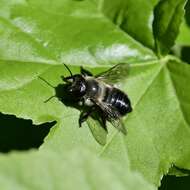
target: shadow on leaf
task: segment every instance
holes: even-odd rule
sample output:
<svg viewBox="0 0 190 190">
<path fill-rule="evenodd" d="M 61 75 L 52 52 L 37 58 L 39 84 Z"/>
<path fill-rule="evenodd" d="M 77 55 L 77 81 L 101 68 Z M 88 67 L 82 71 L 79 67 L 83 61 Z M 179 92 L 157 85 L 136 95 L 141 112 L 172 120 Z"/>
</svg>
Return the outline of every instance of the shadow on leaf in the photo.
<svg viewBox="0 0 190 190">
<path fill-rule="evenodd" d="M 178 189 L 183 190 L 189 190 L 190 184 L 190 176 L 180 177 L 173 176 L 167 175 L 168 176 L 164 176 L 164 178 L 162 180 L 161 185 L 158 190 L 180 190 Z"/>
<path fill-rule="evenodd" d="M 33 125 L 31 120 L 28 120 L 17 118 L 13 115 L 7 115 L 0 113 L 0 152 L 6 153 L 7 152 L 14 150 L 27 150 L 33 148 L 37 148 L 42 144 L 44 139 L 49 132 L 51 127 L 56 123 L 55 121 L 50 123 L 46 123 L 39 125 Z"/>
</svg>

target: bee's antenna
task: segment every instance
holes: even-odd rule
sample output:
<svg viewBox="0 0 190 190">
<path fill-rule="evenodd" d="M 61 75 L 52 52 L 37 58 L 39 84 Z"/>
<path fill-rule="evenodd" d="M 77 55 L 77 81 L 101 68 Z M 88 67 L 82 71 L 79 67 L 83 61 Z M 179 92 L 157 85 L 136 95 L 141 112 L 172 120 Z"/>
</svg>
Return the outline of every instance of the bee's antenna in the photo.
<svg viewBox="0 0 190 190">
<path fill-rule="evenodd" d="M 39 76 L 37 77 L 46 83 L 46 84 L 55 89 L 56 88 L 47 81 L 43 78 Z"/>
<path fill-rule="evenodd" d="M 56 88 L 43 78 L 39 76 L 37 77 L 42 80 L 44 82 L 49 86 L 55 89 Z M 53 98 L 57 96 L 55 95 L 52 96 L 48 98 L 48 99 L 43 102 L 46 103 L 52 99 Z"/>
<path fill-rule="evenodd" d="M 67 65 L 65 63 L 64 65 L 69 72 L 72 78 L 72 76 L 73 76 L 71 71 Z"/>
<path fill-rule="evenodd" d="M 54 95 L 48 98 L 48 99 L 43 102 L 46 103 L 52 99 L 53 98 L 57 96 Z"/>
</svg>

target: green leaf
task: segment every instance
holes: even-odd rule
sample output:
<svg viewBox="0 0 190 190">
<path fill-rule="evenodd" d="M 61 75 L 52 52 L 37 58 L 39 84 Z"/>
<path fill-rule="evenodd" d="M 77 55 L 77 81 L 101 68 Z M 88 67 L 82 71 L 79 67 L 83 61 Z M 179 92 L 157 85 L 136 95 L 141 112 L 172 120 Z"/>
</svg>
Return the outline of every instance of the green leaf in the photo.
<svg viewBox="0 0 190 190">
<path fill-rule="evenodd" d="M 185 7 L 185 15 L 182 23 L 180 27 L 180 32 L 176 40 L 176 45 L 179 46 L 190 46 L 190 34 L 189 36 L 190 32 L 190 1 L 187 1 L 187 3 Z"/>
<path fill-rule="evenodd" d="M 148 31 L 144 44 L 139 44 L 142 38 L 134 33 L 133 38 L 108 19 L 100 10 L 95 1 L 85 1 L 57 0 L 53 1 L 31 0 L 27 1 L 21 0 L 14 0 L 10 1 L 0 0 L 0 7 L 0 112 L 8 114 L 13 114 L 20 118 L 30 119 L 36 124 L 57 120 L 57 124 L 51 130 L 39 152 L 34 154 L 41 154 L 48 160 L 48 151 L 58 151 L 62 159 L 53 158 L 59 166 L 64 159 L 61 155 L 66 155 L 71 150 L 75 151 L 78 147 L 90 149 L 93 154 L 100 156 L 100 162 L 106 158 L 117 167 L 125 169 L 125 175 L 129 168 L 138 172 L 150 183 L 158 186 L 162 177 L 174 166 L 185 169 L 190 169 L 189 157 L 190 135 L 190 109 L 189 105 L 190 99 L 190 87 L 188 86 L 190 67 L 173 57 L 168 56 L 158 59 L 148 47 L 152 47 L 151 32 L 147 28 L 147 21 L 142 28 Z M 123 119 L 128 132 L 125 137 L 109 124 L 108 128 L 109 132 L 107 136 L 100 126 L 95 124 L 95 120 L 88 121 L 82 128 L 78 129 L 79 110 L 65 105 L 55 98 L 44 104 L 46 99 L 55 94 L 55 90 L 38 78 L 42 77 L 54 86 L 63 82 L 60 77 L 62 75 L 67 76 L 68 72 L 61 62 L 68 64 L 73 73 L 79 73 L 79 65 L 86 65 L 86 68 L 96 74 L 108 69 L 113 65 L 120 62 L 132 64 L 129 78 L 122 82 L 119 87 L 127 93 L 132 102 L 133 112 Z M 184 1 L 160 1 L 155 11 L 155 36 L 160 53 L 164 54 L 168 52 L 176 37 L 183 10 Z M 5 160 L 11 160 L 2 171 L 8 171 L 11 162 L 17 168 L 17 162 L 13 161 L 7 156 Z M 13 180 L 21 175 L 13 168 L 10 173 L 15 172 L 12 176 Z M 145 12 L 146 18 L 152 8 L 152 2 Z M 30 160 L 30 154 L 23 153 L 23 156 Z M 167 35 L 169 40 L 162 41 Z M 101 168 L 98 162 L 95 168 Z M 113 170 L 113 175 L 117 176 L 117 172 Z M 38 161 L 35 155 L 33 161 Z M 128 23 L 132 27 L 132 20 Z M 163 34 L 162 29 L 168 31 Z M 93 164 L 89 158 L 89 165 Z M 55 171 L 59 170 L 56 164 Z M 172 16 L 172 20 L 166 20 Z M 22 175 L 26 174 L 27 168 Z M 163 10 L 165 14 L 160 15 Z M 36 178 L 41 179 L 37 174 Z M 22 177 L 21 181 L 26 180 Z"/>
<path fill-rule="evenodd" d="M 138 43 L 128 35 L 120 30 L 107 19 L 104 15 L 99 12 L 94 4 L 87 1 L 75 1 L 65 0 L 61 1 L 57 0 L 53 2 L 49 1 L 36 0 L 28 1 L 18 1 L 14 0 L 9 2 L 5 1 L 1 1 L 0 21 L 0 51 L 1 59 L 12 60 L 42 62 L 64 62 L 72 64 L 84 64 L 88 63 L 92 65 L 99 63 L 105 64 L 116 63 L 119 61 L 123 61 L 127 59 L 132 61 L 151 59 L 155 57 L 149 49 L 145 49 L 142 45 Z M 49 9 L 51 6 L 51 12 Z"/>
<path fill-rule="evenodd" d="M 68 74 L 63 65 L 51 65 L 35 63 L 31 63 L 1 62 L 0 74 L 1 78 L 0 110 L 5 113 L 11 113 L 23 118 L 32 119 L 34 123 L 40 123 L 55 120 L 59 123 L 51 131 L 43 147 L 45 149 L 49 147 L 63 152 L 74 147 L 82 146 L 89 148 L 97 154 L 115 161 L 120 165 L 129 165 L 126 156 L 128 151 L 131 168 L 142 173 L 147 180 L 152 183 L 158 184 L 162 175 L 166 173 L 173 164 L 181 168 L 190 169 L 189 160 L 190 153 L 189 151 L 190 141 L 189 118 L 188 116 L 190 111 L 187 102 L 189 102 L 188 87 L 185 82 L 189 79 L 190 68 L 188 65 L 180 64 L 169 57 L 159 62 L 149 62 L 142 64 L 131 65 L 131 71 L 127 83 L 123 83 L 121 88 L 126 91 L 131 99 L 134 110 L 125 121 L 128 132 L 127 137 L 119 133 L 113 127 L 109 126 L 109 134 L 107 138 L 107 144 L 103 147 L 97 143 L 87 126 L 79 129 L 78 124 L 79 111 L 73 108 L 66 107 L 55 98 L 45 104 L 43 101 L 54 94 L 54 90 L 36 77 L 41 76 L 55 86 L 60 83 L 59 76 Z M 78 67 L 70 67 L 73 73 L 79 72 Z M 95 67 L 96 72 L 100 72 L 103 68 Z M 7 75 L 6 69 L 12 71 Z"/>
<path fill-rule="evenodd" d="M 54 90 L 45 84 L 36 77 L 30 82 L 26 81 L 21 78 L 24 84 L 22 84 L 16 71 L 16 65 L 28 76 L 24 67 L 31 71 L 34 66 L 35 73 L 39 73 L 44 64 L 39 65 L 35 63 L 25 64 L 27 63 L 19 64 L 6 65 L 11 67 L 15 66 L 13 76 L 9 75 L 10 78 L 16 77 L 19 88 L 14 83 L 14 87 L 1 92 L 1 98 L 0 109 L 6 113 L 14 113 L 19 117 L 30 118 L 37 123 L 53 120 L 54 119 L 58 121 L 58 125 L 51 132 L 43 147 L 49 147 L 60 150 L 61 152 L 79 145 L 90 148 L 104 157 L 110 157 L 111 159 L 123 164 L 129 164 L 125 162 L 126 154 L 126 148 L 129 153 L 129 157 L 132 168 L 142 172 L 145 177 L 151 182 L 157 183 L 162 175 L 167 172 L 172 163 L 181 168 L 190 168 L 188 160 L 189 156 L 189 120 L 188 120 L 189 106 L 184 103 L 189 101 L 188 88 L 184 87 L 185 91 L 181 91 L 181 87 L 185 85 L 189 75 L 189 66 L 177 63 L 178 62 L 166 59 L 159 63 L 155 62 L 131 66 L 131 73 L 127 83 L 123 85 L 122 89 L 128 92 L 133 104 L 134 111 L 125 122 L 128 130 L 128 135 L 125 137 L 117 132 L 110 125 L 109 130 L 112 129 L 108 137 L 107 144 L 103 147 L 97 144 L 87 127 L 84 126 L 82 129 L 78 129 L 78 122 L 79 112 L 75 109 L 65 107 L 62 103 L 55 99 L 45 104 L 42 101 L 54 94 Z M 66 73 L 65 68 L 61 65 L 50 66 L 48 70 L 45 65 L 45 72 L 41 76 L 45 78 L 54 85 L 59 83 L 59 76 Z M 71 67 L 72 71 L 77 73 L 78 71 L 75 67 Z M 36 92 L 32 89 L 38 89 Z M 98 66 L 96 70 L 98 73 Z M 5 104 L 2 102 L 8 102 Z"/>
<path fill-rule="evenodd" d="M 179 32 L 179 27 L 181 23 L 184 13 L 185 0 L 161 0 L 158 4 L 155 9 L 154 16 L 153 29 L 155 40 L 155 45 L 156 51 L 158 56 L 160 56 L 168 54 L 168 53 L 175 42 L 175 40 Z"/>
<path fill-rule="evenodd" d="M 176 40 L 176 44 L 172 49 L 172 53 L 174 54 L 184 61 L 190 63 L 190 53 L 189 55 L 190 47 L 190 15 L 190 1 L 188 1 L 185 7 L 185 16 L 182 23 L 180 28 L 180 32 Z"/>
<path fill-rule="evenodd" d="M 190 32 L 190 25 L 189 27 L 185 20 L 182 22 L 182 24 L 180 28 L 180 32 L 178 37 L 176 41 L 177 45 L 179 45 L 190 46 L 190 34 L 189 36 Z"/>
<path fill-rule="evenodd" d="M 98 7 L 108 18 L 112 20 L 113 23 L 117 25 L 128 34 L 141 43 L 146 46 L 152 49 L 154 49 L 154 40 L 152 28 L 153 16 L 153 12 L 154 8 L 158 1 L 156 0 L 147 1 L 139 0 L 135 1 L 131 0 L 124 1 L 126 0 L 112 0 L 111 2 L 108 0 L 98 0 L 100 1 L 96 1 L 98 5 Z"/>
<path fill-rule="evenodd" d="M 1 188 L 4 190 L 9 190 L 14 187 L 15 190 L 36 189 L 44 190 L 49 189 L 63 190 L 64 189 L 74 190 L 79 188 L 84 190 L 93 189 L 115 189 L 122 190 L 126 189 L 131 190 L 137 189 L 138 190 L 152 190 L 156 188 L 149 184 L 137 173 L 135 173 L 121 167 L 118 167 L 117 164 L 113 163 L 109 161 L 98 158 L 90 152 L 84 149 L 78 148 L 64 153 L 58 153 L 55 151 L 49 150 L 37 152 L 33 151 L 26 153 L 12 153 L 7 156 L 0 156 L 0 176 Z"/>
</svg>

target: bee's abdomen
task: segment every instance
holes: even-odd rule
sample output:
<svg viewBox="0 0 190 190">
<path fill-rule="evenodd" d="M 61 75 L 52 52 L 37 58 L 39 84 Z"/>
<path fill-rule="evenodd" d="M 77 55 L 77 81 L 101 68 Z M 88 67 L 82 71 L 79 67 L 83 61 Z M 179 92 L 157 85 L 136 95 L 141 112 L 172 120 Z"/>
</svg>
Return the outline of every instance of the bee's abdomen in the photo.
<svg viewBox="0 0 190 190">
<path fill-rule="evenodd" d="M 130 101 L 127 95 L 123 92 L 116 88 L 107 88 L 105 92 L 104 100 L 103 101 L 107 103 L 112 105 L 120 114 L 122 116 L 132 111 L 132 109 Z"/>
</svg>

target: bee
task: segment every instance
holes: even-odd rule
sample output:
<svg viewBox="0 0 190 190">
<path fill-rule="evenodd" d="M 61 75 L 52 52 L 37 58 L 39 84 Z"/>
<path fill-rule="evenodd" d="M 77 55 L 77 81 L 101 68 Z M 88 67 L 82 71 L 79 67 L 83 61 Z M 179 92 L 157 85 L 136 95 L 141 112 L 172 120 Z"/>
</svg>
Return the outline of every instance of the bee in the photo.
<svg viewBox="0 0 190 190">
<path fill-rule="evenodd" d="M 79 120 L 78 120 L 80 128 L 83 122 L 85 122 L 88 118 L 90 116 L 95 112 L 97 112 L 103 124 L 103 128 L 107 131 L 107 127 L 106 122 L 109 122 L 120 131 L 126 134 L 126 130 L 121 120 L 121 118 L 131 112 L 132 108 L 130 100 L 127 94 L 118 88 L 114 86 L 114 84 L 125 78 L 128 71 L 128 64 L 121 63 L 114 66 L 108 70 L 99 74 L 94 75 L 89 71 L 81 67 L 80 70 L 80 74 L 74 74 L 74 76 L 69 68 L 65 63 L 64 65 L 70 74 L 71 75 L 66 77 L 62 76 L 61 77 L 65 85 L 59 84 L 59 92 L 56 93 L 59 99 L 77 103 L 78 104 L 83 107 L 87 107 L 89 109 L 84 109 L 80 114 Z M 51 96 L 48 100 L 50 99 L 56 96 Z M 43 80 L 47 83 L 43 78 L 39 77 Z"/>
</svg>

